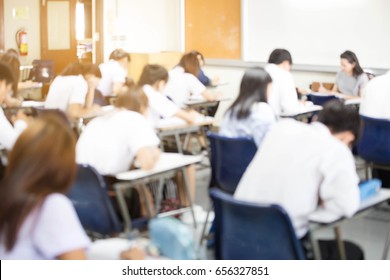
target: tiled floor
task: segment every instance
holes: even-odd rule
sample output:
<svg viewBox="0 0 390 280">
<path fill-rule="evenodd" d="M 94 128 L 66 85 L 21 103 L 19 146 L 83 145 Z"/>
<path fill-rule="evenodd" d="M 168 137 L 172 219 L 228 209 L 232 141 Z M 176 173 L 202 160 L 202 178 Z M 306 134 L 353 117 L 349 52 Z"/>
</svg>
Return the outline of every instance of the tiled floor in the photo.
<svg viewBox="0 0 390 280">
<path fill-rule="evenodd" d="M 343 239 L 352 241 L 361 246 L 365 253 L 365 258 L 369 260 L 376 260 L 381 259 L 385 242 L 387 231 L 388 233 L 390 222 L 390 207 L 385 204 L 385 205 L 367 213 L 362 217 L 350 219 L 341 225 Z M 197 190 L 195 202 L 206 211 L 209 204 L 208 191 L 208 185 L 210 178 L 210 168 L 204 167 L 205 166 L 197 168 Z M 334 238 L 334 233 L 332 229 L 323 229 L 315 231 L 314 236 L 320 238 Z M 212 258 L 212 252 L 205 250 L 203 245 L 201 252 L 201 258 Z M 363 170 L 359 168 L 359 175 L 364 176 Z M 390 251 L 386 259 L 390 260 Z"/>
</svg>

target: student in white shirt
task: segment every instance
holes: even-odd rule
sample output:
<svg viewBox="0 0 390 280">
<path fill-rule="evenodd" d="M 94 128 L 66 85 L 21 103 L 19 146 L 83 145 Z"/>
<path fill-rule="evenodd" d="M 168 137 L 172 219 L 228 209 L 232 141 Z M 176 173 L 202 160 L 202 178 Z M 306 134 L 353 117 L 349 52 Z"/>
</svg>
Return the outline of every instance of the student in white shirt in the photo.
<svg viewBox="0 0 390 280">
<path fill-rule="evenodd" d="M 382 119 L 390 119 L 390 112 L 389 108 L 390 102 L 390 70 L 386 74 L 376 77 L 369 81 L 363 92 L 362 99 L 360 105 L 360 114 L 368 117 Z"/>
<path fill-rule="evenodd" d="M 371 118 L 384 119 L 390 120 L 390 112 L 389 108 L 390 102 L 390 70 L 386 74 L 376 77 L 369 81 L 363 92 L 362 99 L 360 105 L 360 114 Z M 374 169 L 373 172 L 374 177 L 379 177 L 382 181 L 382 187 L 386 188 L 390 188 L 390 171 L 382 169 Z"/>
<path fill-rule="evenodd" d="M 356 54 L 351 51 L 347 50 L 340 55 L 340 60 L 341 70 L 337 74 L 335 83 L 333 87 L 330 91 L 321 86 L 319 89 L 319 92 L 331 93 L 337 93 L 345 99 L 357 98 L 362 96 L 363 90 L 366 85 L 368 81 L 368 77 L 360 65 Z"/>
<path fill-rule="evenodd" d="M 318 122 L 307 124 L 290 119 L 283 120 L 274 125 L 265 138 L 260 148 L 241 179 L 234 195 L 237 199 L 254 202 L 265 203 L 274 203 L 282 206 L 290 216 L 297 236 L 305 244 L 308 239 L 309 223 L 308 216 L 319 207 L 342 216 L 351 217 L 359 208 L 359 197 L 358 178 L 353 157 L 349 148 L 358 136 L 359 116 L 354 109 L 344 105 L 341 101 L 335 100 L 325 105 L 323 110 L 318 114 Z M 334 258 L 335 256 L 324 253 L 322 258 Z"/>
<path fill-rule="evenodd" d="M 109 61 L 103 63 L 99 65 L 100 70 L 102 74 L 102 79 L 101 79 L 97 89 L 101 92 L 103 96 L 116 95 L 120 94 L 122 91 L 122 87 L 126 84 L 126 80 L 128 75 L 128 66 L 131 60 L 130 54 L 122 49 L 116 49 L 111 53 L 109 57 Z"/>
<path fill-rule="evenodd" d="M 151 169 L 159 157 L 160 151 L 158 147 L 160 141 L 153 129 L 139 112 L 130 110 L 140 109 L 144 113 L 146 109 L 144 106 L 135 108 L 133 104 L 140 102 L 139 98 L 143 91 L 130 88 L 127 92 L 120 95 L 115 104 L 116 110 L 95 118 L 88 123 L 78 139 L 76 150 L 77 152 L 77 163 L 88 164 L 92 166 L 102 175 L 111 175 L 129 170 L 133 163 L 143 169 Z"/>
<path fill-rule="evenodd" d="M 79 63 L 71 63 L 65 68 L 61 74 L 56 77 L 50 86 L 48 94 L 45 103 L 45 108 L 52 109 L 59 109 L 66 113 L 71 119 L 76 119 L 81 117 L 84 115 L 98 110 L 100 106 L 93 104 L 95 90 L 101 76 L 99 68 L 93 64 L 87 64 L 83 65 Z"/>
<path fill-rule="evenodd" d="M 10 150 L 14 144 L 20 133 L 27 127 L 26 117 L 20 110 L 13 118 L 14 126 L 9 122 L 5 115 L 2 107 L 5 101 L 7 96 L 11 90 L 14 82 L 14 77 L 9 67 L 5 63 L 0 62 L 0 117 L 0 146 L 8 150 Z"/>
<path fill-rule="evenodd" d="M 241 82 L 239 94 L 237 98 L 226 112 L 220 126 L 219 134 L 229 137 L 248 137 L 253 138 L 258 148 L 259 147 L 272 124 L 276 123 L 276 116 L 267 101 L 271 92 L 272 80 L 269 74 L 264 69 L 257 67 L 246 70 Z"/>
<path fill-rule="evenodd" d="M 264 69 L 269 73 L 272 79 L 273 83 L 270 96 L 268 102 L 273 109 L 277 116 L 281 115 L 282 113 L 289 114 L 295 114 L 299 113 L 302 109 L 302 105 L 299 101 L 294 81 L 291 73 L 290 72 L 292 64 L 292 59 L 291 55 L 288 50 L 282 49 L 275 49 L 271 53 L 267 64 Z"/>
<path fill-rule="evenodd" d="M 22 133 L 9 155 L 9 163 L 0 188 L 0 259 L 18 259 L 22 260 L 49 259 L 85 259 L 90 245 L 90 241 L 81 224 L 71 202 L 65 195 L 68 191 L 74 179 L 76 173 L 75 154 L 75 140 L 73 132 L 65 117 L 52 113 L 47 113 L 38 119 L 32 121 L 31 125 Z M 136 258 L 140 257 L 139 249 L 126 251 L 126 258 Z"/>
<path fill-rule="evenodd" d="M 171 100 L 181 108 L 185 107 L 184 102 L 192 97 L 197 98 L 203 98 L 210 101 L 214 100 L 220 97 L 220 93 L 212 92 L 205 87 L 197 78 L 199 73 L 200 67 L 198 59 L 197 54 L 193 52 L 190 52 L 183 55 L 178 65 L 169 71 L 169 79 L 167 84 L 164 90 L 164 94 L 168 96 Z"/>
<path fill-rule="evenodd" d="M 163 66 L 155 64 L 149 64 L 144 67 L 138 83 L 138 86 L 142 87 L 144 92 L 148 98 L 149 108 L 150 114 L 148 118 L 151 124 L 155 127 L 160 119 L 163 118 L 177 117 L 182 119 L 191 124 L 195 122 L 197 118 L 201 116 L 200 114 L 194 111 L 186 111 L 181 109 L 174 103 L 170 100 L 162 93 L 168 80 L 168 72 Z"/>
</svg>

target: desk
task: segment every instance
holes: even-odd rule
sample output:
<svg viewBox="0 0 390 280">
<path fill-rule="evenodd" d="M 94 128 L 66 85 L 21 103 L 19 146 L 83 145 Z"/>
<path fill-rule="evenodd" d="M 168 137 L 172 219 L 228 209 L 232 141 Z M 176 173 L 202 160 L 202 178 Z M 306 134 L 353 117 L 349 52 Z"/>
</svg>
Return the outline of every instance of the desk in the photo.
<svg viewBox="0 0 390 280">
<path fill-rule="evenodd" d="M 190 193 L 188 179 L 185 168 L 190 165 L 198 163 L 202 160 L 202 156 L 191 156 L 174 153 L 162 153 L 158 161 L 153 169 L 147 171 L 138 169 L 124 172 L 115 175 L 116 179 L 121 181 L 113 185 L 115 190 L 122 215 L 124 219 L 125 233 L 129 233 L 131 229 L 131 222 L 129 214 L 123 194 L 123 190 L 130 188 L 139 183 L 148 183 L 154 180 L 159 180 L 158 189 L 158 196 L 155 198 L 156 210 L 160 204 L 162 197 L 163 186 L 164 180 L 167 175 L 171 177 L 171 173 L 177 170 L 181 170 L 183 174 L 185 191 L 188 199 L 191 203 L 190 208 L 194 222 L 194 226 L 196 227 L 196 221 L 194 211 L 192 205 L 193 200 Z M 157 216 L 164 216 L 168 214 L 163 213 Z"/>
<path fill-rule="evenodd" d="M 304 119 L 310 117 L 315 113 L 322 110 L 323 107 L 319 105 L 312 105 L 310 106 L 302 106 L 301 110 L 299 110 L 299 112 L 291 114 L 290 112 L 289 114 L 283 113 L 280 116 L 280 117 L 285 118 L 294 118 L 294 119 L 302 121 Z"/>
<path fill-rule="evenodd" d="M 189 139 L 189 135 L 192 133 L 199 132 L 202 128 L 207 127 L 212 125 L 214 120 L 212 117 L 202 117 L 193 124 L 187 124 L 184 120 L 177 118 L 172 118 L 164 119 L 160 120 L 156 127 L 158 135 L 161 139 L 168 136 L 174 136 L 177 148 L 179 153 L 183 153 L 183 147 L 187 146 Z M 182 135 L 185 134 L 186 138 L 182 146 L 180 139 L 180 135 Z"/>
<path fill-rule="evenodd" d="M 341 239 L 340 225 L 349 219 L 332 212 L 322 209 L 318 209 L 309 216 L 310 226 L 311 230 L 316 230 L 325 227 L 332 227 L 335 229 L 336 239 L 339 247 L 341 259 L 345 259 L 345 250 L 344 245 Z M 367 210 L 369 210 L 375 206 L 390 199 L 390 189 L 381 189 L 377 194 L 362 201 L 357 212 L 353 217 L 357 217 L 363 214 Z M 313 241 L 314 252 L 316 259 L 320 259 L 320 254 L 317 242 Z M 386 254 L 389 246 L 389 240 L 390 236 L 388 234 L 384 250 L 384 255 Z"/>
<path fill-rule="evenodd" d="M 196 98 L 190 99 L 184 102 L 185 105 L 189 108 L 195 109 L 208 116 L 214 116 L 218 107 L 220 102 L 224 101 L 228 101 L 232 98 L 222 97 L 212 101 L 209 101 L 203 98 Z M 209 109 L 212 107 L 216 107 L 212 114 L 209 113 Z"/>
<path fill-rule="evenodd" d="M 29 81 L 25 82 L 19 83 L 18 95 L 27 100 L 41 100 L 43 99 L 42 90 L 43 85 L 44 84 L 35 82 Z"/>
</svg>

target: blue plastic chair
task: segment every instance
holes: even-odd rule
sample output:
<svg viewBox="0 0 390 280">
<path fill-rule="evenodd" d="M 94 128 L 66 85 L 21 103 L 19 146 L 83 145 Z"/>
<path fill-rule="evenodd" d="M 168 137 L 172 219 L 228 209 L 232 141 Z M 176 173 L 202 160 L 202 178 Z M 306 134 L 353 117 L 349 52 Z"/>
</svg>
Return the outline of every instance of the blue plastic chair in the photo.
<svg viewBox="0 0 390 280">
<path fill-rule="evenodd" d="M 253 139 L 245 137 L 233 138 L 222 136 L 208 131 L 207 135 L 209 142 L 210 150 L 209 154 L 210 158 L 211 172 L 211 176 L 210 187 L 216 187 L 228 193 L 232 194 L 234 193 L 239 182 L 247 167 L 252 160 L 257 151 L 257 147 Z M 211 210 L 211 205 L 208 210 L 205 223 L 202 232 L 200 244 L 205 237 L 205 233 L 209 214 Z M 210 229 L 210 233 L 213 233 L 215 228 L 215 224 L 214 221 Z M 209 246 L 213 245 L 212 240 L 209 240 Z"/>
<path fill-rule="evenodd" d="M 241 178 L 247 167 L 252 160 L 257 151 L 257 147 L 252 138 L 239 137 L 241 138 L 231 138 L 223 136 L 210 132 L 206 134 L 209 140 L 210 150 L 210 155 L 211 173 L 212 171 L 210 186 L 212 187 L 216 187 L 228 193 L 233 194 Z"/>
<path fill-rule="evenodd" d="M 361 157 L 367 161 L 372 162 L 378 164 L 386 165 L 390 165 L 390 120 L 384 119 L 377 119 L 364 116 L 359 116 L 361 117 L 362 125 L 361 136 L 358 142 L 358 152 Z"/>
<path fill-rule="evenodd" d="M 82 225 L 87 232 L 91 233 L 92 236 L 98 237 L 114 235 L 123 231 L 123 225 L 120 221 L 119 218 L 114 209 L 111 201 L 108 195 L 106 184 L 102 176 L 92 167 L 88 165 L 78 165 L 78 172 L 74 183 L 67 195 L 72 202 L 75 208 Z"/>
<path fill-rule="evenodd" d="M 326 95 L 320 94 L 322 95 L 314 94 L 307 94 L 307 100 L 313 102 L 314 105 L 318 105 L 322 106 L 326 103 L 331 100 L 338 99 L 335 95 Z"/>
<path fill-rule="evenodd" d="M 364 116 L 361 115 L 361 135 L 357 143 L 357 153 L 360 157 L 364 159 L 366 163 L 366 179 L 370 179 L 372 177 L 369 173 L 369 170 L 373 168 L 386 170 L 390 170 L 390 120 L 384 119 L 377 119 Z"/>
<path fill-rule="evenodd" d="M 276 260 L 305 259 L 303 249 L 301 244 L 297 238 L 288 214 L 279 205 L 265 204 L 260 204 L 244 202 L 235 199 L 230 195 L 225 193 L 215 188 L 210 190 L 210 195 L 214 203 L 216 221 L 215 244 L 215 255 L 216 259 L 227 260 Z"/>
</svg>

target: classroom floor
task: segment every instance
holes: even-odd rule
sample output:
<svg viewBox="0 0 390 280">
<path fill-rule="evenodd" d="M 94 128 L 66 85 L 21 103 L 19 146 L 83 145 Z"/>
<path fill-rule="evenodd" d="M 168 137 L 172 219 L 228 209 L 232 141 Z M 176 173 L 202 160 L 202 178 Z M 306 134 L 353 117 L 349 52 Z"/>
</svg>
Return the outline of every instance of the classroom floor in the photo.
<svg viewBox="0 0 390 280">
<path fill-rule="evenodd" d="M 347 221 L 341 225 L 343 239 L 355 242 L 361 246 L 365 254 L 365 258 L 368 260 L 378 260 L 382 259 L 383 250 L 385 243 L 386 235 L 389 229 L 390 223 L 390 206 L 385 203 L 373 210 L 366 213 L 360 217 L 357 217 Z M 206 212 L 209 204 L 208 190 L 208 186 L 210 178 L 210 168 L 205 166 L 207 163 L 207 159 L 204 160 L 205 165 L 197 167 L 197 191 L 195 201 L 196 205 L 201 206 Z M 332 229 L 322 229 L 314 232 L 315 237 L 323 239 L 330 239 L 334 238 L 334 233 Z M 213 258 L 213 252 L 205 248 L 205 244 L 200 249 L 200 258 L 211 259 Z M 361 169 L 361 162 L 359 159 L 357 162 L 359 176 L 364 177 L 364 170 Z M 197 211 L 198 215 L 197 220 L 204 220 L 204 213 Z M 199 228 L 196 235 L 197 242 L 200 235 L 200 231 Z M 386 259 L 390 261 L 390 251 Z M 202 227 L 204 223 L 201 223 L 198 227 Z"/>
</svg>

